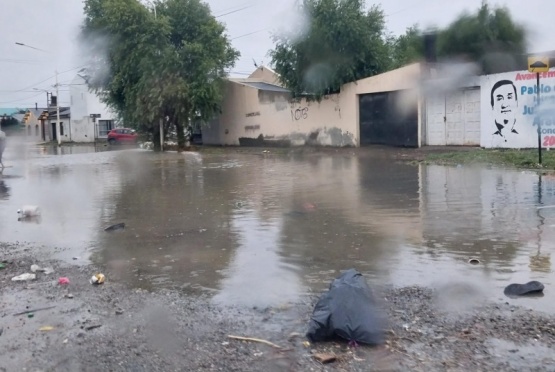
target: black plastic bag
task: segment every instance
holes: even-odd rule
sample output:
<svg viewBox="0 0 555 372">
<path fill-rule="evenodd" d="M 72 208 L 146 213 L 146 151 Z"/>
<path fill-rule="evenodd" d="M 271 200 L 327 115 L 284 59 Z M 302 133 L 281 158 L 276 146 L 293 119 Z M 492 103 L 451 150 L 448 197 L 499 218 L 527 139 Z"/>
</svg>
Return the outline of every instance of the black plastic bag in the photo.
<svg viewBox="0 0 555 372">
<path fill-rule="evenodd" d="M 373 345 L 382 344 L 384 339 L 383 332 L 384 319 L 380 315 L 378 307 L 370 289 L 362 275 L 353 268 L 345 272 L 331 283 L 329 291 L 321 296 L 313 311 L 306 337 L 313 342 L 330 340 L 336 337 L 340 337 L 348 341 Z"/>
</svg>

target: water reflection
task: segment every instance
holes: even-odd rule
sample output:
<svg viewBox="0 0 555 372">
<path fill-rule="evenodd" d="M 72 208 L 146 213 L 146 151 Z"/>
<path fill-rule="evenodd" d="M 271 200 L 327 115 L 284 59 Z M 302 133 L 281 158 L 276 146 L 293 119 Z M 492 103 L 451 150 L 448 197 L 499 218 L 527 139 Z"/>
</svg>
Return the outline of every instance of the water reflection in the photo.
<svg viewBox="0 0 555 372">
<path fill-rule="evenodd" d="M 277 156 L 176 154 L 155 154 L 144 150 L 94 152 L 64 156 L 41 155 L 14 160 L 10 172 L 9 198 L 5 198 L 0 213 L 0 235 L 4 241 L 31 241 L 70 249 L 68 255 L 83 255 L 83 248 L 92 248 L 94 260 L 107 265 L 113 277 L 144 288 L 173 287 L 192 293 L 205 292 L 213 295 L 215 302 L 262 306 L 274 306 L 293 301 L 306 291 L 321 291 L 342 270 L 353 267 L 365 273 L 372 283 L 402 285 L 429 285 L 443 288 L 447 282 L 461 282 L 478 287 L 487 296 L 504 300 L 502 289 L 511 282 L 542 281 L 548 288 L 553 281 L 550 253 L 555 247 L 555 178 L 535 173 L 476 166 L 460 167 L 396 164 L 383 153 L 359 156 L 350 154 Z M 37 204 L 44 210 L 42 224 L 17 224 L 15 212 L 22 204 Z M 540 299 L 527 300 L 540 309 L 555 310 L 555 305 Z M 105 232 L 104 227 L 125 221 L 125 230 L 112 234 Z M 477 257 L 482 264 L 474 266 L 467 264 L 470 257 Z"/>
<path fill-rule="evenodd" d="M 227 269 L 223 271 L 224 277 L 220 283 L 218 292 L 214 297 L 215 303 L 232 304 L 263 307 L 268 306 L 278 306 L 296 301 L 302 291 L 297 266 L 284 262 L 282 248 L 279 242 L 282 227 L 280 219 L 263 221 L 252 211 L 237 212 L 232 221 L 232 229 L 237 236 L 237 247 L 231 259 Z"/>
<path fill-rule="evenodd" d="M 9 198 L 10 194 L 10 189 L 2 179 L 0 179 L 0 200 L 6 200 Z"/>
</svg>

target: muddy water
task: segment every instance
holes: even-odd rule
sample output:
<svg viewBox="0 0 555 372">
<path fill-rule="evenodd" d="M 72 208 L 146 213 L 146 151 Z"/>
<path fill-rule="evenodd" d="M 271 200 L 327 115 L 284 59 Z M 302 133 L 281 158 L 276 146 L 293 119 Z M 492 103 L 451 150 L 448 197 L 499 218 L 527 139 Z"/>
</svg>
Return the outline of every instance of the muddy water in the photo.
<svg viewBox="0 0 555 372">
<path fill-rule="evenodd" d="M 549 297 L 554 280 L 550 258 L 555 245 L 555 193 L 555 178 L 528 172 L 482 167 L 455 167 L 397 164 L 382 157 L 374 158 L 371 151 L 363 156 L 348 154 L 293 156 L 177 153 L 157 154 L 139 150 L 107 151 L 103 148 L 67 148 L 62 152 L 45 148 L 26 147 L 8 151 L 5 157 L 9 166 L 0 177 L 0 237 L 2 241 L 37 243 L 54 250 L 55 256 L 77 264 L 88 259 L 108 265 L 114 278 L 144 288 L 172 287 L 191 293 L 209 293 L 216 303 L 255 306 L 279 306 L 295 301 L 307 293 L 321 291 L 340 270 L 354 267 L 365 273 L 373 284 L 403 286 L 417 284 L 439 288 L 445 306 L 459 307 L 480 301 L 486 297 L 555 312 L 555 303 Z M 523 282 L 539 279 L 547 285 L 544 298 L 512 300 L 503 297 L 503 288 L 511 282 Z M 39 205 L 44 212 L 38 221 L 17 221 L 16 210 L 25 204 Z M 107 233 L 104 227 L 125 221 L 126 230 Z M 469 258 L 478 258 L 481 264 L 469 265 Z"/>
</svg>

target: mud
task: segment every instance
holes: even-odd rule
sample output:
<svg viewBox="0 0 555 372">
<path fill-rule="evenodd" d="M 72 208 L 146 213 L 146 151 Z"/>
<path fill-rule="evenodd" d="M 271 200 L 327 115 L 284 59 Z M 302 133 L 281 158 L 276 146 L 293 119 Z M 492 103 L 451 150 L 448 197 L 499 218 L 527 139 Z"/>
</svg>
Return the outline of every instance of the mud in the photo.
<svg viewBox="0 0 555 372">
<path fill-rule="evenodd" d="M 515 371 L 529 370 L 546 371 L 555 369 L 555 360 L 552 356 L 555 345 L 555 317 L 507 304 L 484 303 L 475 307 L 447 311 L 441 304 L 453 289 L 433 290 L 419 287 L 381 288 L 378 292 L 389 318 L 386 343 L 379 347 L 350 347 L 343 341 L 303 345 L 310 313 L 319 293 L 306 294 L 298 302 L 265 308 L 215 305 L 205 296 L 191 296 L 179 290 L 159 290 L 154 292 L 130 288 L 119 282 L 109 279 L 118 276 L 102 267 L 88 265 L 76 266 L 50 260 L 35 247 L 24 245 L 13 246 L 2 244 L 0 252 L 7 265 L 0 273 L 1 298 L 0 307 L 0 326 L 3 330 L 0 340 L 0 367 L 6 371 L 94 371 L 101 370 L 124 371 L 345 371 L 444 371 L 492 370 Z M 9 278 L 28 270 L 33 263 L 55 268 L 54 274 L 39 274 L 38 280 L 25 283 L 12 283 Z M 229 339 L 229 335 L 254 337 L 271 341 L 284 349 L 277 349 L 263 344 Z M 333 353 L 338 357 L 336 362 L 322 366 L 313 356 L 317 353 Z M 106 283 L 98 287 L 88 283 L 91 273 L 103 271 L 107 277 Z M 53 309 L 35 312 L 32 318 L 14 313 L 54 305 Z M 62 275 L 70 278 L 70 285 L 58 286 L 56 278 Z M 52 326 L 53 330 L 41 331 L 43 326 Z"/>
</svg>

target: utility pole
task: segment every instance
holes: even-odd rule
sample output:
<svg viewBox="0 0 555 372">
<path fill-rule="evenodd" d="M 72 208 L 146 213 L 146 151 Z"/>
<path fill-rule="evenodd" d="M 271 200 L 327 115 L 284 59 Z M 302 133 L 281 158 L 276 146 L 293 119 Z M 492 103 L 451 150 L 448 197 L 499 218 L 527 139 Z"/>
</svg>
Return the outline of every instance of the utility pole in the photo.
<svg viewBox="0 0 555 372">
<path fill-rule="evenodd" d="M 56 129 L 57 138 L 58 146 L 61 146 L 61 139 L 60 132 L 61 126 L 60 122 L 59 105 L 59 100 L 58 77 L 58 73 L 57 68 L 55 72 L 56 83 L 55 88 L 56 86 L 56 102 L 57 122 L 55 127 Z M 52 54 L 52 53 L 42 49 L 38 48 L 19 42 L 15 42 L 16 45 L 40 51 L 45 53 Z M 47 94 L 47 100 L 48 98 L 48 92 Z M 48 112 L 49 108 L 47 107 Z"/>
<path fill-rule="evenodd" d="M 163 124 L 164 120 L 162 117 L 159 122 L 160 142 L 160 148 L 162 152 L 164 148 L 164 129 Z M 144 0 L 151 5 L 154 13 L 154 18 L 157 19 L 156 6 L 156 5 L 153 1 L 149 0 Z"/>
<path fill-rule="evenodd" d="M 60 120 L 59 99 L 58 78 L 58 73 L 56 69 L 56 109 L 57 119 L 56 130 L 58 146 L 61 146 L 61 130 L 60 132 L 61 127 Z"/>
</svg>

